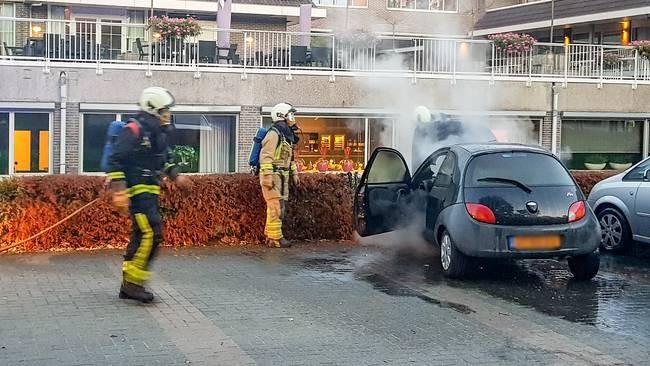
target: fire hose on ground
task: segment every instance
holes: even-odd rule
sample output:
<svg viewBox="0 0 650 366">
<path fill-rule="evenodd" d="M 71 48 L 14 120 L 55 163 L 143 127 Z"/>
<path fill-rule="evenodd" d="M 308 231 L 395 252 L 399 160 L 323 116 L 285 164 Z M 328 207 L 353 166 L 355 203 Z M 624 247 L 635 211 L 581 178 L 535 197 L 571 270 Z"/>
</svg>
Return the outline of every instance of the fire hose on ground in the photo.
<svg viewBox="0 0 650 366">
<path fill-rule="evenodd" d="M 0 254 L 4 253 L 10 250 L 18 247 L 45 234 L 55 228 L 59 226 L 77 215 L 87 208 L 91 206 L 100 200 L 100 198 L 97 198 L 83 206 L 61 220 L 52 225 L 48 227 L 36 234 L 26 239 L 17 242 L 6 247 L 0 248 Z"/>
</svg>

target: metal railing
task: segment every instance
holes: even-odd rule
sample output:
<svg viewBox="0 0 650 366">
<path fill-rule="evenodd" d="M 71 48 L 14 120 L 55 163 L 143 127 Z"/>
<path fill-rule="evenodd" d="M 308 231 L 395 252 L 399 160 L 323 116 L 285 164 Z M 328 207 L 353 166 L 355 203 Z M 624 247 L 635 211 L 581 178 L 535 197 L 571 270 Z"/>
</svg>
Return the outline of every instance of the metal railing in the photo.
<svg viewBox="0 0 650 366">
<path fill-rule="evenodd" d="M 199 36 L 180 39 L 161 37 L 153 33 L 144 25 L 110 22 L 7 18 L 0 17 L 0 29 L 13 29 L 13 33 L 0 33 L 0 65 L 38 63 L 46 70 L 55 65 L 78 67 L 95 67 L 99 73 L 105 68 L 120 68 L 143 69 L 149 72 L 157 70 L 193 70 L 197 72 L 221 72 L 260 73 L 344 75 L 385 75 L 422 78 L 472 79 L 577 82 L 640 84 L 650 84 L 650 61 L 630 47 L 577 44 L 536 43 L 529 51 L 518 53 L 501 50 L 489 41 L 423 37 L 381 36 L 370 38 L 318 33 L 277 32 L 253 30 L 219 29 L 204 28 Z"/>
</svg>

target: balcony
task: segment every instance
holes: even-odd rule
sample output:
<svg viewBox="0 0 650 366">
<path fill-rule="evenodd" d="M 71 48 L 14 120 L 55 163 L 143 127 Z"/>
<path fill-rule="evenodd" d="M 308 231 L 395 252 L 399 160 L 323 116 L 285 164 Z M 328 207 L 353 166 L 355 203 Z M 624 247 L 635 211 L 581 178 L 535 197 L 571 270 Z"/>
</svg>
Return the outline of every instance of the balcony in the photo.
<svg viewBox="0 0 650 366">
<path fill-rule="evenodd" d="M 0 33 L 0 65 L 40 66 L 47 73 L 51 67 L 94 68 L 100 75 L 104 69 L 133 69 L 151 73 L 161 71 L 193 71 L 197 78 L 202 73 L 240 73 L 244 79 L 247 74 L 282 74 L 289 78 L 293 75 L 324 75 L 332 80 L 340 76 L 355 76 L 364 77 L 379 76 L 411 78 L 415 82 L 419 79 L 479 80 L 491 82 L 499 81 L 542 82 L 609 84 L 650 84 L 650 61 L 629 47 L 573 44 L 569 45 L 542 43 L 535 44 L 529 52 L 514 54 L 499 50 L 490 41 L 449 39 L 426 37 L 400 37 L 361 35 L 345 35 L 237 30 L 203 29 L 200 36 L 183 39 L 170 38 L 166 39 L 150 35 L 145 25 L 15 18 L 0 18 L 0 29 L 14 29 L 13 33 Z"/>
</svg>

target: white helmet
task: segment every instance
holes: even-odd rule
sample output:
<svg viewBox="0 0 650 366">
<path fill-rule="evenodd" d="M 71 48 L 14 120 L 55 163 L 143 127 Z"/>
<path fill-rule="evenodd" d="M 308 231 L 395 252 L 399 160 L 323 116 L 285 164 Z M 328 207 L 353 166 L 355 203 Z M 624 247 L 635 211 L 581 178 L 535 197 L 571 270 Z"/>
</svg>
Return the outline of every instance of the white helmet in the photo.
<svg viewBox="0 0 650 366">
<path fill-rule="evenodd" d="M 172 94 L 166 89 L 159 87 L 151 87 L 144 89 L 139 100 L 139 105 L 141 110 L 156 117 L 160 117 L 160 110 L 170 108 L 175 104 L 175 100 Z"/>
<path fill-rule="evenodd" d="M 279 103 L 272 108 L 271 113 L 271 117 L 273 122 L 277 122 L 285 120 L 291 122 L 295 121 L 294 113 L 296 112 L 296 109 L 291 105 L 287 103 Z"/>
<path fill-rule="evenodd" d="M 432 116 L 430 111 L 427 107 L 423 106 L 418 106 L 415 110 L 415 120 L 420 123 L 428 123 L 432 121 Z"/>
</svg>

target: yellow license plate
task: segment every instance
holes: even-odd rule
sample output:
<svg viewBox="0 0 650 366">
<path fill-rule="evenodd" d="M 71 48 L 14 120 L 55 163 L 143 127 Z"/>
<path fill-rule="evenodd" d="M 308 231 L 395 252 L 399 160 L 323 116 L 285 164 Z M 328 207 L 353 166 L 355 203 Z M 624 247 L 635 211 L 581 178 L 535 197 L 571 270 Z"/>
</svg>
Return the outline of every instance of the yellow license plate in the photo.
<svg viewBox="0 0 650 366">
<path fill-rule="evenodd" d="M 561 243 L 560 236 L 554 235 L 556 236 L 527 236 L 515 237 L 511 238 L 510 243 L 511 249 L 518 250 L 555 250 L 561 248 Z"/>
</svg>

